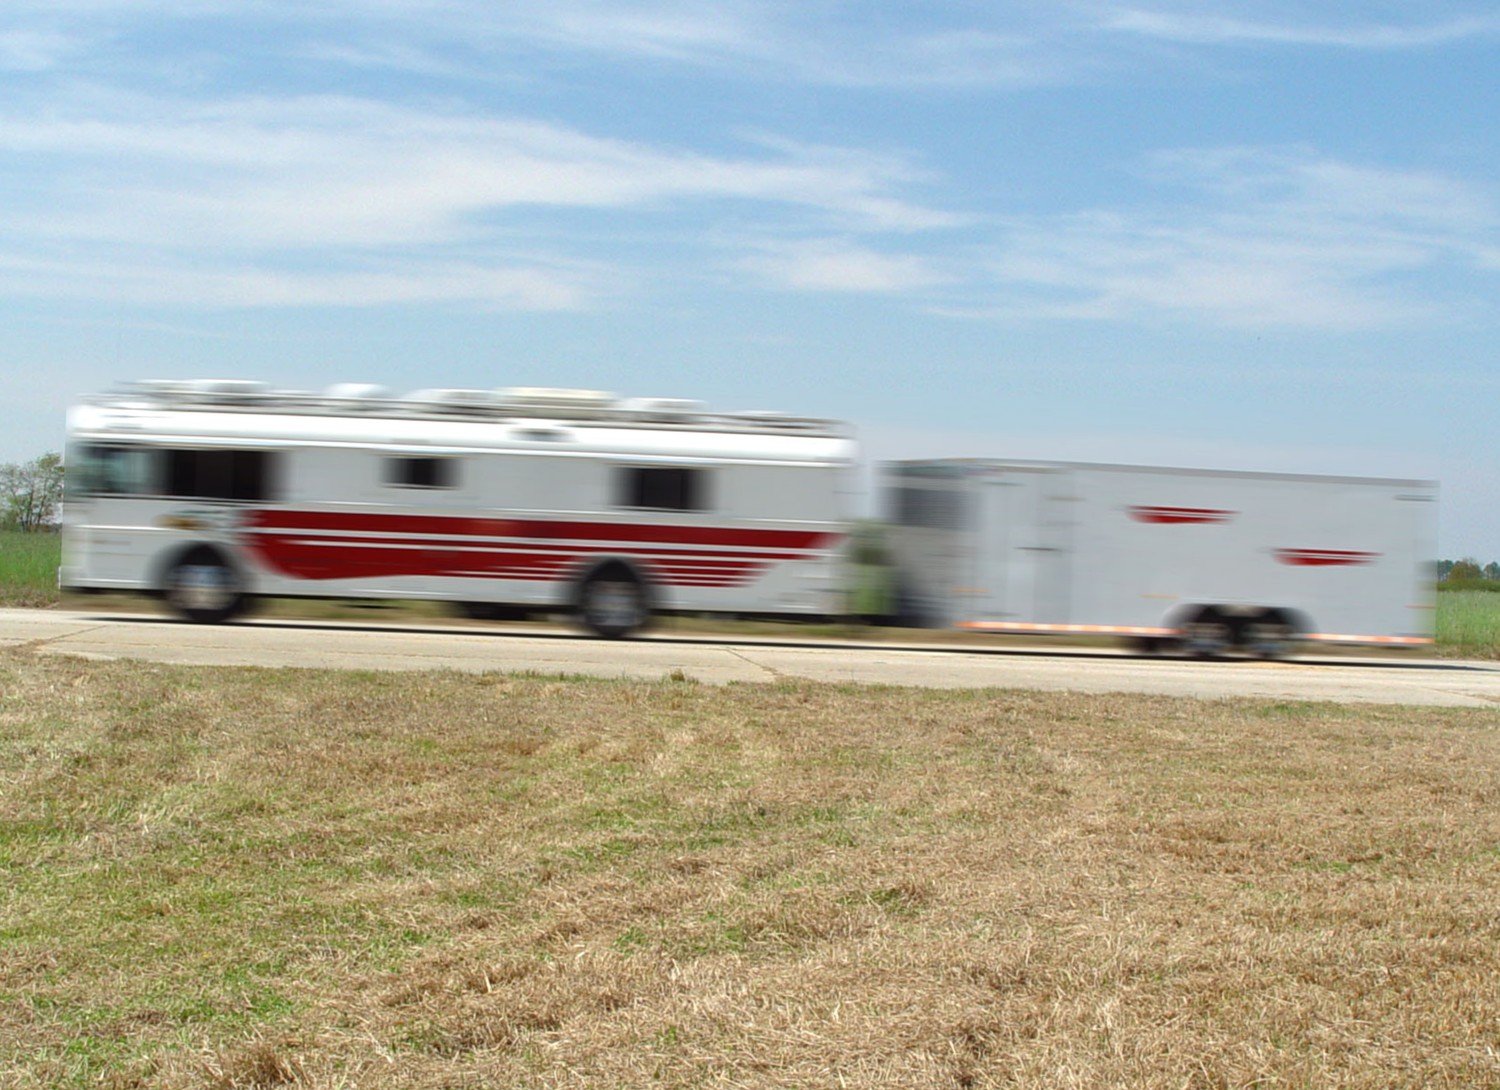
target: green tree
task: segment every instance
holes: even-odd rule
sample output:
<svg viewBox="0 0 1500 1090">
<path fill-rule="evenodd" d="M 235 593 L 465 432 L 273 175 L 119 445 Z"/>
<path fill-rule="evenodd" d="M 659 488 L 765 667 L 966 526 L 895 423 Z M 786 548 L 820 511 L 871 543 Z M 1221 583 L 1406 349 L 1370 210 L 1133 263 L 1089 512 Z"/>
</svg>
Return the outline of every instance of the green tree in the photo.
<svg viewBox="0 0 1500 1090">
<path fill-rule="evenodd" d="M 60 512 L 64 472 L 61 455 L 48 453 L 27 462 L 0 465 L 0 502 L 3 506 L 3 522 L 7 528 L 28 531 L 48 529 L 55 525 Z"/>
<path fill-rule="evenodd" d="M 1453 563 L 1444 580 L 1449 583 L 1472 582 L 1482 580 L 1484 576 L 1483 572 L 1476 560 L 1471 557 L 1466 557 Z"/>
</svg>

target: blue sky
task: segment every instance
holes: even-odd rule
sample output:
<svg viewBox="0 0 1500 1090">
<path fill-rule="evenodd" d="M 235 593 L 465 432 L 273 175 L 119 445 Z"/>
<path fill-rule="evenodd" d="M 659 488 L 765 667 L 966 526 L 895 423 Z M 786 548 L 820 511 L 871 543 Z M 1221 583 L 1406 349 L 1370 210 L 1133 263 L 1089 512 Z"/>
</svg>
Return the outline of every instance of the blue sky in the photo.
<svg viewBox="0 0 1500 1090">
<path fill-rule="evenodd" d="M 840 417 L 858 426 L 869 457 L 1017 456 L 1438 478 L 1444 485 L 1440 553 L 1500 558 L 1500 368 L 1500 6 L 1475 3 L 1172 2 L 630 0 L 5 0 L 0 26 L 0 462 L 60 447 L 65 406 L 77 395 L 143 377 L 247 377 L 307 389 L 349 380 L 395 387 L 557 385 Z"/>
</svg>

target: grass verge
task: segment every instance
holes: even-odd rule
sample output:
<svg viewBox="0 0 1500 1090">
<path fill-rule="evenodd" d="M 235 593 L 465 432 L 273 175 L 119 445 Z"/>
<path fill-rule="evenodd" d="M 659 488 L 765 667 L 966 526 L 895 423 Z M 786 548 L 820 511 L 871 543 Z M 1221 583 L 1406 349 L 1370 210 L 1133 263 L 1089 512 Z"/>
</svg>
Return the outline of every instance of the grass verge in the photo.
<svg viewBox="0 0 1500 1090">
<path fill-rule="evenodd" d="M 0 657 L 0 1068 L 12 1088 L 635 1086 L 960 1087 L 1476 1086 L 1500 1084 L 1500 734 L 1493 713 L 1149 698 L 782 685 L 732 687 L 531 677 L 205 669 L 80 661 L 9 651 Z"/>
<path fill-rule="evenodd" d="M 1448 590 L 1438 594 L 1436 645 L 1441 649 L 1452 654 L 1475 657 L 1500 658 L 1500 593 L 1484 590 Z"/>
<path fill-rule="evenodd" d="M 59 599 L 57 572 L 60 560 L 60 534 L 46 532 L 28 533 L 0 530 L 0 607 L 42 607 L 56 605 Z"/>
</svg>

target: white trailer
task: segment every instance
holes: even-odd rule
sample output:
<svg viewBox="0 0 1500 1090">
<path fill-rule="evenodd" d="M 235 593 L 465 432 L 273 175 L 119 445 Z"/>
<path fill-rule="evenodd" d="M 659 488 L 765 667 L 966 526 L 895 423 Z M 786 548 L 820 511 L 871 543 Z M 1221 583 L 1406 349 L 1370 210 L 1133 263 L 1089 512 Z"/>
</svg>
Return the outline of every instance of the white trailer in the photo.
<svg viewBox="0 0 1500 1090">
<path fill-rule="evenodd" d="M 339 385 L 321 393 L 289 392 L 242 380 L 147 381 L 84 400 L 69 412 L 61 586 L 76 591 L 133 591 L 159 595 L 186 618 L 204 623 L 229 620 L 255 595 L 452 601 L 476 616 L 566 611 L 600 636 L 629 635 L 656 613 L 694 612 L 807 618 L 842 612 L 841 554 L 856 446 L 839 423 L 771 413 L 715 413 L 676 398 L 623 400 L 600 392 L 556 389 L 425 390 L 399 397 L 375 386 Z"/>
<path fill-rule="evenodd" d="M 977 460 L 892 462 L 881 469 L 889 544 L 906 607 L 921 624 L 1014 634 L 1106 634 L 1127 637 L 1146 651 L 1180 647 L 1202 656 L 1236 649 L 1269 656 L 1288 652 L 1300 641 L 1413 647 L 1433 642 L 1436 485 L 1426 481 L 1234 472 L 1061 462 Z"/>
</svg>

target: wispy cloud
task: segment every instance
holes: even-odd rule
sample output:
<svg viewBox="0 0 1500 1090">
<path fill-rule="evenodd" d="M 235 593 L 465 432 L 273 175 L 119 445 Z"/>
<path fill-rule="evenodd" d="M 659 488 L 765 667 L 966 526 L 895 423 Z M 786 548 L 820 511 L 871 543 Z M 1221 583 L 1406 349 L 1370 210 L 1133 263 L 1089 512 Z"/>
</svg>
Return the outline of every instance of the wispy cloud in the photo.
<svg viewBox="0 0 1500 1090">
<path fill-rule="evenodd" d="M 326 268 L 310 271 L 247 262 L 225 263 L 195 262 L 183 256 L 125 252 L 111 259 L 100 256 L 52 260 L 0 258 L 0 281 L 16 294 L 44 295 L 51 299 L 178 307 L 362 307 L 458 302 L 499 309 L 538 311 L 574 310 L 608 289 L 601 269 L 558 266 L 467 262 L 434 258 L 421 261 L 367 262 L 357 269 Z"/>
<path fill-rule="evenodd" d="M 949 278 L 936 270 L 928 259 L 918 256 L 882 252 L 846 239 L 817 239 L 762 246 L 759 252 L 742 260 L 740 265 L 771 287 L 802 291 L 854 293 L 910 293 L 945 283 Z"/>
<path fill-rule="evenodd" d="M 1256 44 L 1325 47 L 1364 50 L 1395 50 L 1424 48 L 1468 40 L 1500 37 L 1500 15 L 1478 15 L 1443 18 L 1423 9 L 1416 16 L 1381 23 L 1364 16 L 1349 17 L 1345 8 L 1321 18 L 1315 6 L 1281 20 L 1265 18 L 1263 12 L 1254 18 L 1223 14 L 1143 8 L 1119 10 L 1105 16 L 1101 24 L 1112 31 L 1187 44 L 1222 45 Z"/>
<path fill-rule="evenodd" d="M 992 207 L 953 208 L 924 197 L 943 183 L 914 155 L 770 135 L 659 126 L 677 137 L 612 136 L 594 103 L 573 122 L 527 116 L 471 76 L 481 58 L 506 57 L 504 79 L 607 59 L 806 84 L 973 87 L 1056 81 L 1101 64 L 1118 65 L 1121 41 L 1417 48 L 1497 33 L 1500 17 L 1446 4 L 1419 17 L 1354 22 L 1338 5 L 1204 5 L 1158 0 L 1124 9 L 1095 0 L 981 5 L 939 0 L 918 14 L 843 0 L 557 0 L 544 6 L 468 0 L 188 0 L 13 0 L 14 30 L 1 31 L 0 127 L 0 221 L 9 253 L 0 281 L 10 291 L 126 292 L 108 267 L 131 271 L 149 297 L 256 304 L 453 299 L 537 309 L 588 307 L 609 282 L 651 281 L 646 260 L 729 264 L 778 289 L 908 294 L 935 308 L 1071 318 L 1132 318 L 1170 314 L 1218 324 L 1361 328 L 1425 312 L 1443 301 L 1413 280 L 1445 266 L 1489 272 L 1500 250 L 1491 195 L 1435 173 L 1361 167 L 1318 152 L 1234 148 L 1153 155 L 1117 204 L 1029 218 Z M 279 32 L 242 36 L 269 66 L 259 94 L 241 93 L 213 62 L 191 77 L 192 94 L 153 78 L 131 44 L 186 20 L 198 30 L 193 46 L 231 66 L 228 36 L 248 26 Z M 313 59 L 354 69 L 395 69 L 410 77 L 398 89 L 327 95 Z M 76 62 L 93 44 L 112 61 L 98 70 Z M 987 247 L 979 223 L 1004 224 Z"/>
<path fill-rule="evenodd" d="M 226 53 L 239 57 L 275 41 L 296 57 L 360 69 L 378 67 L 420 76 L 475 79 L 495 78 L 497 67 L 509 75 L 607 63 L 663 66 L 735 80 L 781 79 L 814 86 L 950 89 L 1023 88 L 1062 84 L 1162 62 L 1152 43 L 1209 48 L 1229 45 L 1308 46 L 1369 50 L 1419 49 L 1500 36 L 1500 16 L 1476 4 L 1442 5 L 1380 17 L 1329 2 L 1289 5 L 1244 2 L 1216 5 L 1158 0 L 1125 7 L 1102 0 L 1061 0 L 1047 4 L 1005 0 L 977 6 L 964 0 L 936 0 L 918 7 L 844 0 L 554 0 L 544 4 L 496 3 L 486 0 L 261 0 L 249 5 L 225 0 L 10 0 L 7 12 L 21 29 L 0 33 L 0 69 L 49 66 L 66 39 L 97 39 L 120 65 L 128 63 L 132 29 L 144 26 L 196 27 L 208 49 L 221 32 Z M 246 26 L 273 33 L 246 35 Z"/>
<path fill-rule="evenodd" d="M 1288 149 L 1240 149 L 1166 153 L 1152 158 L 1143 174 L 1159 185 L 1172 184 L 1176 200 L 1143 210 L 1101 209 L 1043 218 L 1017 218 L 1009 221 L 991 268 L 999 283 L 1000 306 L 987 312 L 1050 318 L 1152 320 L 1167 317 L 1208 325 L 1361 329 L 1403 324 L 1461 304 L 1466 293 L 1446 298 L 1412 287 L 1413 276 L 1452 268 L 1483 270 L 1500 224 L 1492 198 L 1459 181 L 1428 173 L 1374 169 Z"/>
<path fill-rule="evenodd" d="M 0 211 L 14 254 L 50 261 L 103 248 L 134 247 L 185 269 L 209 256 L 253 270 L 316 257 L 336 269 L 360 256 L 386 261 L 393 252 L 455 254 L 465 270 L 482 253 L 503 282 L 495 297 L 548 307 L 581 303 L 589 286 L 571 274 L 551 275 L 544 285 L 529 271 L 518 289 L 503 287 L 514 266 L 545 247 L 549 262 L 570 267 L 577 220 L 552 219 L 544 243 L 517 241 L 540 230 L 532 217 L 633 214 L 630 230 L 639 233 L 669 213 L 712 224 L 719 208 L 760 207 L 769 223 L 779 216 L 845 229 L 877 232 L 923 230 L 952 223 L 952 216 L 906 199 L 901 192 L 917 174 L 900 158 L 824 147 L 757 142 L 735 157 L 606 138 L 552 123 L 423 110 L 350 98 L 307 98 L 291 100 L 245 99 L 206 105 L 163 100 L 135 101 L 117 117 L 97 108 L 0 115 L 0 153 L 10 152 L 11 193 L 32 193 Z M 347 269 L 330 273 L 332 296 L 350 297 L 349 285 L 367 285 L 371 303 L 423 292 L 372 273 L 363 281 Z M 297 279 L 297 289 L 281 293 L 246 271 L 247 301 L 322 301 L 330 296 Z M 464 275 L 428 270 L 429 294 L 470 299 Z M 12 289 L 36 291 L 36 282 L 22 276 Z M 587 230 L 594 237 L 609 230 L 597 223 Z"/>
<path fill-rule="evenodd" d="M 74 40 L 66 35 L 48 30 L 18 30 L 0 33 L 0 71 L 32 73 L 45 71 L 53 67 L 74 49 Z"/>
</svg>

